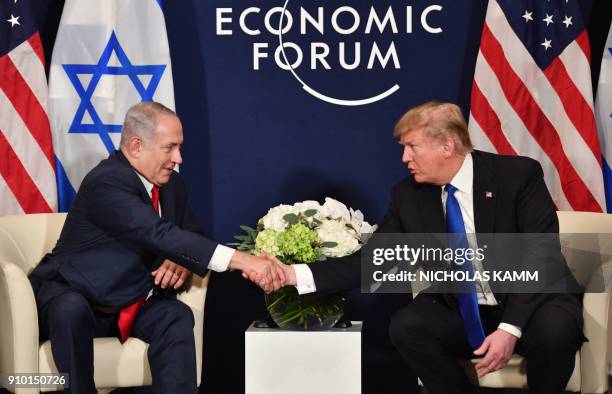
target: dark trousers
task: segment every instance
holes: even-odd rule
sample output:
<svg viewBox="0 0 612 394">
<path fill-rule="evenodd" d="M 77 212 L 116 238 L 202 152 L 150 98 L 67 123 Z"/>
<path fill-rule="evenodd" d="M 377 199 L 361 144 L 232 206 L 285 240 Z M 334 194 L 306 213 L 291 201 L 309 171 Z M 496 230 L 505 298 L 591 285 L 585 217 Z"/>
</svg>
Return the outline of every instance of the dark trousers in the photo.
<svg viewBox="0 0 612 394">
<path fill-rule="evenodd" d="M 397 311 L 410 303 L 412 296 L 405 294 L 363 294 L 356 290 L 348 295 L 347 314 L 355 316 L 353 320 L 363 320 L 362 337 L 362 394 L 415 394 L 420 393 L 418 388 L 416 374 L 407 367 L 399 353 L 392 343 L 389 334 L 389 325 L 392 317 Z"/>
<path fill-rule="evenodd" d="M 390 334 L 392 341 L 406 362 L 417 374 L 430 394 L 463 394 L 476 393 L 476 388 L 468 379 L 458 359 L 469 359 L 475 357 L 468 343 L 463 321 L 457 308 L 451 306 L 438 295 L 421 294 L 410 305 L 398 311 L 393 318 L 390 325 Z M 574 295 L 555 295 L 538 308 L 522 332 L 522 336 L 517 342 L 515 352 L 526 357 L 529 392 L 535 394 L 559 394 L 563 393 L 574 367 L 576 352 L 580 347 L 584 339 L 582 332 L 581 306 L 579 301 Z M 493 332 L 501 320 L 503 306 L 488 307 L 481 305 L 480 310 L 486 335 Z"/>
<path fill-rule="evenodd" d="M 96 394 L 93 376 L 93 337 L 118 336 L 117 315 L 102 313 L 91 307 L 90 303 L 77 291 L 64 291 L 39 307 L 40 340 L 50 339 L 53 357 L 58 370 L 63 373 L 69 373 L 70 387 L 65 392 L 79 394 Z M 131 335 L 148 343 L 148 358 L 152 374 L 153 393 L 197 393 L 196 380 L 196 364 L 193 331 L 194 322 L 193 315 L 188 306 L 175 299 L 152 296 L 147 300 L 138 313 Z M 44 295 L 37 294 L 37 298 L 45 299 Z"/>
</svg>

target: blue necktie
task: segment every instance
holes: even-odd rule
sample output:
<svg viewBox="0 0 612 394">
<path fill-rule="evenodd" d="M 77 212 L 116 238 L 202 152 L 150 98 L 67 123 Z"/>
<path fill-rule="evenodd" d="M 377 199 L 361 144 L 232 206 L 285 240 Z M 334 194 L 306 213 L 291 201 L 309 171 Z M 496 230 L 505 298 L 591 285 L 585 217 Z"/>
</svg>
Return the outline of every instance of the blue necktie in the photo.
<svg viewBox="0 0 612 394">
<path fill-rule="evenodd" d="M 476 288 L 473 282 L 463 282 L 464 286 L 457 295 L 460 311 L 468 337 L 468 341 L 473 349 L 479 348 L 485 338 L 478 307 Z M 446 222 L 447 232 L 451 234 L 460 234 L 449 236 L 451 246 L 455 248 L 469 248 L 467 237 L 460 207 L 454 194 L 458 189 L 452 185 L 448 183 L 445 188 L 448 194 L 446 202 Z M 458 265 L 453 262 L 453 268 L 466 271 L 469 277 L 473 277 L 473 268 L 471 260 L 466 260 L 463 265 Z"/>
</svg>

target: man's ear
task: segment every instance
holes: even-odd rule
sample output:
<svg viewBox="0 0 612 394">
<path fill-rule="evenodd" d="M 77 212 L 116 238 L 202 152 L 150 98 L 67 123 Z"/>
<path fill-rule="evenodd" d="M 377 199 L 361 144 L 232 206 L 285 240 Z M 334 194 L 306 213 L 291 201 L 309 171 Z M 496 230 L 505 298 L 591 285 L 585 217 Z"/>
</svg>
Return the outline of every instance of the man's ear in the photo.
<svg viewBox="0 0 612 394">
<path fill-rule="evenodd" d="M 455 153 L 456 147 L 456 142 L 453 137 L 447 136 L 444 140 L 442 147 L 443 157 L 447 158 L 451 156 Z"/>
<path fill-rule="evenodd" d="M 143 143 L 142 139 L 138 136 L 133 136 L 129 138 L 127 145 L 127 151 L 130 156 L 135 158 L 139 158 L 143 149 Z"/>
</svg>

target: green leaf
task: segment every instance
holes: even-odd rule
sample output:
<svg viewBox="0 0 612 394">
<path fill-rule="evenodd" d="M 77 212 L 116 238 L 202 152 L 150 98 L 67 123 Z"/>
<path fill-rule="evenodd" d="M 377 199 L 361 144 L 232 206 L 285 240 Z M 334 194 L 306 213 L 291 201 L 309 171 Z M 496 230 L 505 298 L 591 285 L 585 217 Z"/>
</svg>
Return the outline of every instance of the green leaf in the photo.
<svg viewBox="0 0 612 394">
<path fill-rule="evenodd" d="M 318 211 L 315 209 L 309 209 L 304 212 L 304 216 L 309 217 L 314 216 Z"/>
<path fill-rule="evenodd" d="M 313 218 L 312 222 L 317 226 L 322 224 L 322 222 L 315 218 Z"/>
<path fill-rule="evenodd" d="M 293 214 L 294 213 L 290 213 L 285 215 L 284 214 L 283 218 L 286 222 L 292 225 L 296 224 L 298 223 L 298 219 L 297 215 Z"/>
<path fill-rule="evenodd" d="M 254 239 L 257 237 L 257 230 L 251 227 L 245 225 L 241 225 L 240 228 L 244 231 L 250 236 Z"/>
<path fill-rule="evenodd" d="M 241 241 L 251 241 L 252 239 L 252 237 L 248 235 L 238 235 L 234 236 L 234 239 Z"/>
<path fill-rule="evenodd" d="M 323 242 L 320 246 L 324 248 L 332 248 L 337 246 L 339 244 L 336 242 Z"/>
</svg>

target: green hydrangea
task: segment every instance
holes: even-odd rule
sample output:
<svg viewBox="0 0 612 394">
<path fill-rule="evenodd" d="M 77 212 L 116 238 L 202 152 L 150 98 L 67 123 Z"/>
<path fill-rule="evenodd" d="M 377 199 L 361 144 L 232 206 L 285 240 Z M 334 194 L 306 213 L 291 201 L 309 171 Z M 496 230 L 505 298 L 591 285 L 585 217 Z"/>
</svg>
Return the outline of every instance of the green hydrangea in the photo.
<svg viewBox="0 0 612 394">
<path fill-rule="evenodd" d="M 319 253 L 319 248 L 312 245 L 319 239 L 317 233 L 301 223 L 292 226 L 278 235 L 277 244 L 281 255 L 285 257 L 287 261 L 290 261 L 302 263 L 310 263 L 318 260 Z"/>
<path fill-rule="evenodd" d="M 278 256 L 280 252 L 277 239 L 278 239 L 279 233 L 271 229 L 266 229 L 258 233 L 255 243 L 255 250 L 257 255 L 263 252 L 265 252 L 275 256 Z"/>
</svg>

